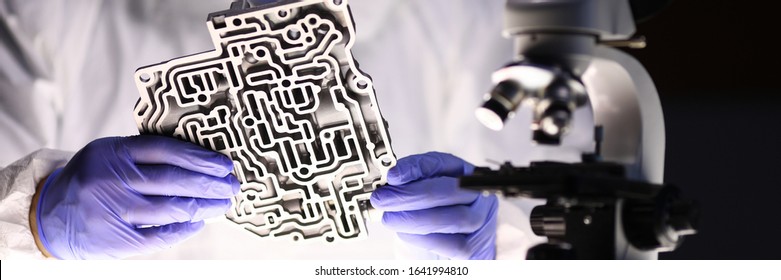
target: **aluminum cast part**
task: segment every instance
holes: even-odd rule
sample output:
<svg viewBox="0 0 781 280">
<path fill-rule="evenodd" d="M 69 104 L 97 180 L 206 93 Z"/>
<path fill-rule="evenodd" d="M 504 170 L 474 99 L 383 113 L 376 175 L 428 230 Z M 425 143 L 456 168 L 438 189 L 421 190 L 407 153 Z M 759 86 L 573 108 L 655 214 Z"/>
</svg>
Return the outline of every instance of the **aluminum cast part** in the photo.
<svg viewBox="0 0 781 280">
<path fill-rule="evenodd" d="M 233 207 L 226 217 L 238 225 L 263 238 L 281 238 L 296 241 L 313 240 L 327 242 L 365 237 L 367 233 L 365 224 L 371 191 L 386 183 L 386 173 L 396 162 L 386 125 L 378 106 L 371 78 L 359 69 L 350 51 L 356 36 L 347 1 L 333 0 L 310 0 L 306 1 L 287 1 L 241 10 L 229 10 L 209 15 L 207 25 L 216 50 L 193 55 L 138 69 L 134 77 L 141 96 L 135 108 L 135 116 L 140 133 L 173 136 L 228 155 L 234 160 L 235 172 L 241 183 L 241 193 L 233 199 Z"/>
</svg>

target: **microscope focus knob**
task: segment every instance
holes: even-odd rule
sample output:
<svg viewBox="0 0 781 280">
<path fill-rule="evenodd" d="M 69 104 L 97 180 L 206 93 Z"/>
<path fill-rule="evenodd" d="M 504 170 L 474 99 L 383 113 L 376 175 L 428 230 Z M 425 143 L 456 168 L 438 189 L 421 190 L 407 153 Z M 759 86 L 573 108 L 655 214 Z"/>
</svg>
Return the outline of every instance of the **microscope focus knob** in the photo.
<svg viewBox="0 0 781 280">
<path fill-rule="evenodd" d="M 534 208 L 531 213 L 530 218 L 530 224 L 533 232 L 537 235 L 553 238 L 560 237 L 564 237 L 566 233 L 566 225 L 565 212 L 564 208 L 546 205 L 542 205 Z"/>
<path fill-rule="evenodd" d="M 547 244 L 540 244 L 535 246 L 531 248 L 527 251 L 526 260 L 576 260 L 577 258 L 576 253 L 570 244 L 564 243 L 551 243 Z"/>
<path fill-rule="evenodd" d="M 667 186 L 659 192 L 655 199 L 646 201 L 640 200 L 627 200 L 623 213 L 623 220 L 624 230 L 628 239 L 632 245 L 639 249 L 644 250 L 672 251 L 679 247 L 687 235 L 692 235 L 696 233 L 700 213 L 698 205 L 693 201 L 679 198 L 678 189 L 671 186 Z"/>
</svg>

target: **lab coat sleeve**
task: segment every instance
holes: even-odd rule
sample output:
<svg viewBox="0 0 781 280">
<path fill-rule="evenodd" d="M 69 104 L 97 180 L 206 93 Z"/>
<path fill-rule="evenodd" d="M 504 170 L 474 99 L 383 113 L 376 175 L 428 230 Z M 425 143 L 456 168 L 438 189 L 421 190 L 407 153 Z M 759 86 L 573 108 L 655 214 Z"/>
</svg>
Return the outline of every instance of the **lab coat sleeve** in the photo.
<svg viewBox="0 0 781 280">
<path fill-rule="evenodd" d="M 41 149 L 5 167 L 0 170 L 0 259 L 41 259 L 45 258 L 36 246 L 29 223 L 29 213 L 31 201 L 38 183 L 55 169 L 66 164 L 72 153 L 47 149 Z"/>
</svg>

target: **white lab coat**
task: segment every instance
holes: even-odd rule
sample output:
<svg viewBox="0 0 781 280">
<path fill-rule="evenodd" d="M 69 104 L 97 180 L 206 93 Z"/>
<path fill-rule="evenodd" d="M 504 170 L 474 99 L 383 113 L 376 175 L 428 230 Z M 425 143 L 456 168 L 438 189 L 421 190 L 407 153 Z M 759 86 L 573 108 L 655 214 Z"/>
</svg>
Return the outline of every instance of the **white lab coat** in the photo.
<svg viewBox="0 0 781 280">
<path fill-rule="evenodd" d="M 0 51 L 0 170 L 0 258 L 41 258 L 30 233 L 27 214 L 36 183 L 91 140 L 102 137 L 138 134 L 131 110 L 139 96 L 133 81 L 135 68 L 212 48 L 205 23 L 207 13 L 228 8 L 228 0 L 115 1 L 9 0 L 0 3 L 2 45 Z M 565 138 L 564 149 L 534 148 L 530 141 L 528 112 L 518 114 L 502 132 L 493 132 L 481 126 L 472 114 L 490 85 L 490 74 L 512 57 L 512 43 L 501 36 L 503 0 L 351 0 L 351 4 L 356 22 L 358 37 L 354 52 L 362 70 L 372 76 L 382 112 L 388 122 L 394 150 L 399 157 L 434 150 L 453 153 L 477 165 L 488 165 L 487 160 L 511 160 L 518 165 L 537 159 L 578 160 L 579 150 L 590 141 Z M 357 259 L 428 258 L 433 257 L 403 244 L 376 220 L 368 221 L 370 236 L 364 240 L 325 245 L 260 239 L 227 221 L 208 224 L 204 231 L 185 242 L 157 254 L 137 257 L 144 259 Z M 530 232 L 527 218 L 531 207 L 539 201 L 503 200 L 500 205 L 497 247 L 498 258 L 523 258 L 527 248 L 542 240 Z M 576 129 L 590 127 L 576 122 Z"/>
</svg>

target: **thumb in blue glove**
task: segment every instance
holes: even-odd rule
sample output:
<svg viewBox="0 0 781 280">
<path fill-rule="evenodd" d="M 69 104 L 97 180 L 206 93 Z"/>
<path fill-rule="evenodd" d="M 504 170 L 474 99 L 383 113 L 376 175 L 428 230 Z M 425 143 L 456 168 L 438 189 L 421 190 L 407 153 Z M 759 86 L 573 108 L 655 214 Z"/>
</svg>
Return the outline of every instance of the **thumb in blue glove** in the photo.
<svg viewBox="0 0 781 280">
<path fill-rule="evenodd" d="M 202 229 L 205 219 L 225 215 L 231 204 L 231 198 L 239 192 L 239 181 L 231 174 L 233 165 L 228 157 L 190 143 L 171 138 L 158 136 L 135 136 L 124 138 L 104 138 L 93 141 L 77 153 L 64 168 L 58 169 L 50 175 L 39 191 L 36 211 L 37 237 L 45 252 L 59 259 L 114 259 L 152 253 L 167 248 L 186 239 Z"/>
<path fill-rule="evenodd" d="M 385 211 L 381 220 L 385 226 L 397 232 L 400 239 L 414 246 L 426 249 L 440 256 L 451 259 L 495 259 L 496 223 L 498 200 L 495 195 L 484 196 L 479 192 L 459 189 L 457 177 L 472 174 L 474 166 L 453 155 L 435 152 L 425 154 L 415 155 L 400 159 L 388 173 L 388 185 L 381 187 L 374 191 L 371 197 L 371 203 L 377 209 Z"/>
</svg>

